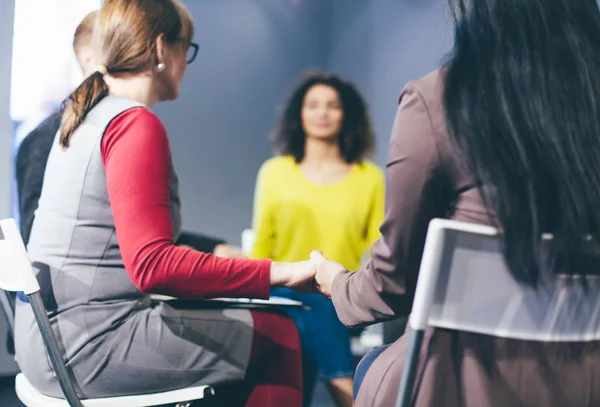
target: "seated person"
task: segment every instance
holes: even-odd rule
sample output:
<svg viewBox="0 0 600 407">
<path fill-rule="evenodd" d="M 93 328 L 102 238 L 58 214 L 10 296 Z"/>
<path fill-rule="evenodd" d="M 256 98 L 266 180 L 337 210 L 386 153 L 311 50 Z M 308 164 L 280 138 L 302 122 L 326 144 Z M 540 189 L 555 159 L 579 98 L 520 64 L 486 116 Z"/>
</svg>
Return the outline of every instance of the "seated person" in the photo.
<svg viewBox="0 0 600 407">
<path fill-rule="evenodd" d="M 279 261 L 297 261 L 307 258 L 313 249 L 318 248 L 350 269 L 358 268 L 366 251 L 379 236 L 379 226 L 383 218 L 384 196 L 384 179 L 382 171 L 367 159 L 373 151 L 374 139 L 366 106 L 362 97 L 353 84 L 333 74 L 316 72 L 305 75 L 292 94 L 283 112 L 274 135 L 280 155 L 264 163 L 257 178 L 253 225 L 256 237 L 251 253 L 252 258 L 269 258 Z M 331 396 L 339 407 L 352 406 L 352 380 L 354 368 L 349 331 L 338 319 L 331 301 L 318 294 L 300 294 L 284 289 L 276 289 L 272 294 L 298 300 L 310 306 L 310 311 L 290 311 L 299 329 L 303 346 L 303 364 L 305 391 L 305 406 L 310 402 L 317 374 L 326 384 Z"/>
<path fill-rule="evenodd" d="M 37 208 L 42 187 L 45 168 L 52 145 L 60 126 L 61 119 L 58 111 L 43 121 L 40 125 L 25 137 L 21 143 L 17 154 L 15 171 L 17 183 L 21 235 L 26 246 L 28 243 L 35 212 Z M 73 40 L 73 51 L 85 77 L 89 76 L 93 71 L 95 65 L 92 50 L 90 46 L 97 12 L 93 11 L 85 16 L 76 29 Z"/>
<path fill-rule="evenodd" d="M 402 92 L 389 146 L 385 219 L 381 227 L 382 237 L 372 246 L 372 260 L 362 269 L 352 273 L 316 252 L 312 257 L 319 266 L 316 281 L 323 293 L 331 297 L 340 320 L 349 326 L 359 326 L 410 314 L 429 222 L 436 217 L 493 226 L 502 230 L 504 259 L 515 281 L 533 288 L 543 283 L 541 268 L 547 265 L 540 253 L 542 233 L 553 234 L 553 272 L 563 274 L 597 274 L 600 234 L 600 137 L 600 48 L 600 13 L 596 0 L 515 1 L 511 0 L 448 0 L 448 6 L 457 20 L 455 48 L 445 67 L 407 85 Z M 461 406 L 494 407 L 579 407 L 600 405 L 600 375 L 594 372 L 600 364 L 600 341 L 544 342 L 511 339 L 437 328 L 426 330 L 411 405 L 416 407 Z M 410 338 L 405 334 L 386 348 L 375 350 L 360 362 L 355 379 L 357 406 L 395 406 Z M 582 241 L 588 235 L 596 258 L 590 262 L 589 246 Z M 573 316 L 573 325 L 586 323 Z"/>
<path fill-rule="evenodd" d="M 27 249 L 36 271 L 49 317 L 79 394 L 85 398 L 103 397 L 157 392 L 204 384 L 234 386 L 236 391 L 218 392 L 224 399 L 217 405 L 280 406 L 300 407 L 303 402 L 299 337 L 292 320 L 282 315 L 237 309 L 215 310 L 178 310 L 163 302 L 151 302 L 150 293 L 189 299 L 220 297 L 268 298 L 271 287 L 301 288 L 313 286 L 315 269 L 310 262 L 279 263 L 268 260 L 227 259 L 175 245 L 181 222 L 167 131 L 151 109 L 156 102 L 176 99 L 188 64 L 196 57 L 197 45 L 192 43 L 193 27 L 191 16 L 179 0 L 105 0 L 100 8 L 94 34 L 94 54 L 99 64 L 66 101 L 60 131 L 49 155 L 41 194 Z M 16 305 L 16 358 L 23 373 L 37 390 L 49 396 L 63 396 L 46 355 L 31 307 L 21 295 Z"/>
<path fill-rule="evenodd" d="M 45 168 L 52 144 L 60 126 L 60 114 L 56 112 L 47 118 L 25 137 L 21 143 L 17 154 L 15 172 L 17 184 L 20 230 L 25 246 L 28 243 L 35 212 L 37 208 L 42 186 Z M 87 14 L 76 28 L 73 40 L 73 51 L 85 77 L 94 70 L 93 56 L 90 44 L 97 12 L 93 11 Z M 14 342 L 10 332 L 7 338 L 7 346 L 10 353 L 14 353 Z M 15 298 L 14 293 L 9 293 L 13 306 Z"/>
</svg>

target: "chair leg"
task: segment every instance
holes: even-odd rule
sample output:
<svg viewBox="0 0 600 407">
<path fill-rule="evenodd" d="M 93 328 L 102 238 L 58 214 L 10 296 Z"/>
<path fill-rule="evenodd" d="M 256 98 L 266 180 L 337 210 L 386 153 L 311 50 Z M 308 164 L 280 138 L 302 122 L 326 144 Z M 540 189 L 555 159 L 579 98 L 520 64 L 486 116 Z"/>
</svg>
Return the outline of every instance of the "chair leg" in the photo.
<svg viewBox="0 0 600 407">
<path fill-rule="evenodd" d="M 44 342 L 57 377 L 65 398 L 71 407 L 83 407 L 81 402 L 75 391 L 69 372 L 66 368 L 63 358 L 59 349 L 57 340 L 52 330 L 42 298 L 39 291 L 27 296 L 33 311 Z"/>
<path fill-rule="evenodd" d="M 419 360 L 420 351 L 424 336 L 424 330 L 414 330 L 410 332 L 408 349 L 407 351 L 404 368 L 402 374 L 396 407 L 410 407 Z"/>
</svg>

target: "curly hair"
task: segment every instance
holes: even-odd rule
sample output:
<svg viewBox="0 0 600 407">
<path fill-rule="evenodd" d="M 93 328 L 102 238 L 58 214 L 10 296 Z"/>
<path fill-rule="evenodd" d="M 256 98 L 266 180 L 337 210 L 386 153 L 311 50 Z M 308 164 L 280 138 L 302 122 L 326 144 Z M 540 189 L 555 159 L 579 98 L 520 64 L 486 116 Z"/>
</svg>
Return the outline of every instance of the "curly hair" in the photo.
<svg viewBox="0 0 600 407">
<path fill-rule="evenodd" d="M 299 163 L 304 159 L 306 135 L 303 128 L 301 114 L 305 96 L 310 89 L 316 85 L 326 85 L 336 90 L 339 96 L 343 112 L 343 121 L 338 138 L 340 153 L 347 163 L 360 162 L 373 154 L 375 141 L 367 108 L 363 98 L 353 84 L 331 73 L 313 71 L 303 75 L 288 101 L 272 134 L 272 138 L 275 142 L 277 154 L 294 156 L 296 162 Z"/>
</svg>

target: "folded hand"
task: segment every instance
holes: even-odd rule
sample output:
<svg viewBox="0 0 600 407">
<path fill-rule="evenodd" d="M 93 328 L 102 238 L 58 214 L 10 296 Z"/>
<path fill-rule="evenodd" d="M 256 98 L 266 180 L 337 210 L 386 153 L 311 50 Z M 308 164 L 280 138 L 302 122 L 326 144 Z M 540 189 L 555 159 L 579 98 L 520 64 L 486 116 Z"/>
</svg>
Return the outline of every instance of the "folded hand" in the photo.
<svg viewBox="0 0 600 407">
<path fill-rule="evenodd" d="M 311 261 L 299 261 L 301 262 L 289 263 L 285 263 L 273 262 L 271 265 L 271 286 L 276 287 L 287 287 L 303 293 L 318 293 L 315 283 L 315 279 L 316 269 L 314 265 Z"/>
<path fill-rule="evenodd" d="M 339 273 L 347 271 L 343 266 L 324 257 L 320 251 L 313 251 L 310 255 L 311 262 L 316 268 L 315 280 L 317 289 L 324 295 L 330 298 L 332 291 L 332 284 L 334 279 Z"/>
</svg>

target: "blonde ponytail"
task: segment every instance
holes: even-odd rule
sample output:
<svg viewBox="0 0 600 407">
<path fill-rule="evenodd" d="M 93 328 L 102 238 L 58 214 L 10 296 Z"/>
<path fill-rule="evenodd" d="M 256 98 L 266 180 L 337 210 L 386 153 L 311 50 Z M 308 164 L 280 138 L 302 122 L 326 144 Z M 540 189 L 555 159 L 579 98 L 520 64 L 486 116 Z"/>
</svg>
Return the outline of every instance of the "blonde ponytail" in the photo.
<svg viewBox="0 0 600 407">
<path fill-rule="evenodd" d="M 75 131 L 81 124 L 91 109 L 95 106 L 105 97 L 109 95 L 109 90 L 103 78 L 102 72 L 96 71 L 85 79 L 75 91 L 66 99 L 61 108 L 62 120 L 60 135 L 60 145 L 65 148 L 69 147 L 71 137 Z"/>
</svg>

